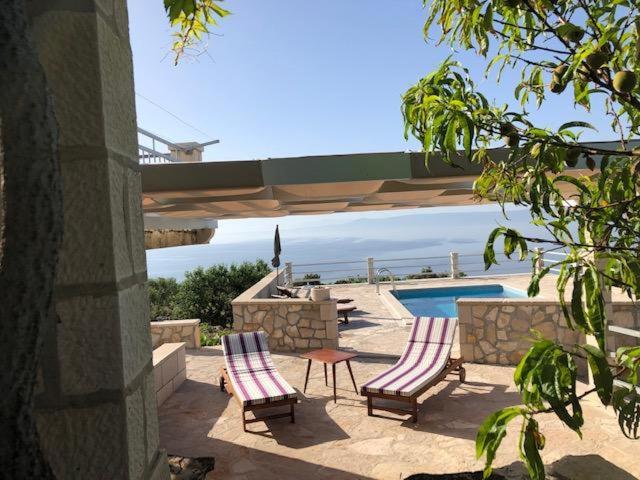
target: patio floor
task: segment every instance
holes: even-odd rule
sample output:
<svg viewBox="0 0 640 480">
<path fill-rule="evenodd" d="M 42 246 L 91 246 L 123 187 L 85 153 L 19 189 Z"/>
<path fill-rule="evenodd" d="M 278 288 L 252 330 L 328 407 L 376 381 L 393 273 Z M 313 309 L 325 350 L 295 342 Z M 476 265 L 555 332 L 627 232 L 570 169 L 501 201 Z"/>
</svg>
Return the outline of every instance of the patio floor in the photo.
<svg viewBox="0 0 640 480">
<path fill-rule="evenodd" d="M 282 419 L 248 425 L 249 433 L 243 432 L 238 404 L 218 388 L 218 370 L 224 363 L 220 347 L 208 347 L 187 354 L 187 380 L 159 409 L 161 445 L 171 454 L 190 456 L 213 456 L 216 460 L 215 470 L 206 478 L 255 479 L 402 479 L 414 473 L 449 473 L 482 469 L 482 462 L 475 460 L 474 439 L 479 424 L 491 411 L 520 402 L 512 382 L 513 368 L 467 364 L 467 382 L 461 385 L 454 375 L 421 397 L 418 423 L 366 416 L 366 402 L 354 392 L 344 363 L 337 365 L 338 402 L 334 404 L 331 387 L 324 386 L 323 368 L 313 363 L 307 394 L 302 393 L 307 362 L 296 355 L 273 355 L 274 361 L 282 374 L 299 393 L 301 401 L 296 408 L 296 425 Z M 588 402 L 584 411 L 586 422 L 582 440 L 549 414 L 541 419 L 541 428 L 548 440 L 542 457 L 546 464 L 553 464 L 557 478 L 628 480 L 640 477 L 640 443 L 625 439 L 620 432 L 614 414 Z M 333 296 L 354 298 L 360 310 L 354 314 L 351 323 L 340 327 L 340 348 L 355 349 L 360 355 L 351 362 L 358 385 L 394 363 L 405 344 L 410 328 L 393 319 L 375 293 L 375 287 L 360 285 L 333 288 Z M 517 449 L 518 426 L 514 424 L 495 462 L 496 466 L 508 466 L 519 460 Z M 521 467 L 513 466 L 507 470 L 513 478 L 521 478 Z"/>
</svg>

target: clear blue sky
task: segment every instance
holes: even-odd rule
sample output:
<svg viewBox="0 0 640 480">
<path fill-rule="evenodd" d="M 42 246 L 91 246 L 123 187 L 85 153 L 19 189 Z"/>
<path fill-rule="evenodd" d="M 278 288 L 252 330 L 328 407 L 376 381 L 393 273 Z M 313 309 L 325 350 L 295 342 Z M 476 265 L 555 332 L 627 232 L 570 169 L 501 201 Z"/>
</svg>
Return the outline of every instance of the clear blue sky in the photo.
<svg viewBox="0 0 640 480">
<path fill-rule="evenodd" d="M 212 136 L 221 140 L 221 144 L 206 149 L 205 160 L 225 160 L 320 154 L 418 149 L 417 144 L 404 142 L 399 98 L 405 90 L 452 53 L 449 47 L 426 43 L 421 34 L 426 13 L 420 0 L 326 0 L 321 2 L 306 0 L 233 0 L 224 3 L 232 12 L 209 39 L 206 54 L 184 59 L 176 68 L 170 51 L 171 39 L 162 0 L 129 0 L 136 90 Z M 190 129 L 138 96 L 138 125 L 176 141 L 207 140 L 206 136 Z M 490 98 L 514 103 L 511 86 L 497 87 L 494 78 L 482 80 L 483 60 L 472 53 L 458 56 L 474 73 L 483 90 Z M 572 109 L 571 94 L 558 97 L 537 117 L 543 124 L 556 125 L 567 120 Z M 605 130 L 594 138 L 615 138 Z M 583 111 L 577 111 L 574 119 L 584 118 Z M 506 80 L 518 77 L 508 73 Z"/>
<path fill-rule="evenodd" d="M 173 141 L 221 139 L 221 144 L 206 148 L 205 160 L 240 160 L 285 156 L 359 152 L 419 150 L 418 144 L 404 141 L 399 99 L 403 92 L 452 53 L 450 48 L 424 42 L 422 28 L 426 13 L 420 0 L 324 0 L 229 0 L 225 5 L 232 12 L 209 39 L 206 54 L 185 58 L 176 68 L 170 48 L 172 41 L 162 0 L 129 0 L 130 30 L 134 61 L 136 91 L 209 134 L 205 135 L 194 131 L 143 99 L 137 98 L 138 124 Z M 507 72 L 503 86 L 496 86 L 495 76 L 483 79 L 484 60 L 471 52 L 457 56 L 471 70 L 484 93 L 497 101 L 515 103 L 511 94 L 519 75 Z M 533 116 L 543 125 L 556 126 L 570 119 L 588 119 L 582 111 L 573 112 L 571 95 L 555 96 L 546 108 Z M 259 226 L 270 229 L 279 219 L 224 222 L 228 229 L 237 231 Z M 594 122 L 604 129 L 586 138 L 614 139 L 607 129 L 608 122 L 601 118 Z M 290 217 L 284 223 L 316 223 L 320 217 Z M 395 212 L 360 214 L 364 217 L 385 217 L 396 213 Z M 327 223 L 341 222 L 340 215 L 322 217 Z M 443 210 L 426 208 L 425 214 Z"/>
</svg>

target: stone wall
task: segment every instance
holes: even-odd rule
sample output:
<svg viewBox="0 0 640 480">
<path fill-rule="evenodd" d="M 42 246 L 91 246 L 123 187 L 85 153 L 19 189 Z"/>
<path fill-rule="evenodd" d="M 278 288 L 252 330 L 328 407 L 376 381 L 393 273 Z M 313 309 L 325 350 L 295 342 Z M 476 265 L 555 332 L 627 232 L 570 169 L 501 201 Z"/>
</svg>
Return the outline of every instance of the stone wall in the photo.
<svg viewBox="0 0 640 480">
<path fill-rule="evenodd" d="M 459 299 L 458 304 L 458 315 L 460 330 L 461 355 L 469 362 L 505 365 L 516 365 L 532 344 L 529 340 L 531 328 L 538 330 L 546 337 L 566 345 L 584 342 L 584 336 L 567 328 L 560 305 L 552 300 L 520 299 Z"/>
<path fill-rule="evenodd" d="M 613 319 L 610 324 L 621 327 L 634 330 L 640 330 L 640 306 L 629 302 L 613 302 L 611 306 L 613 313 Z M 620 347 L 627 346 L 640 345 L 640 339 L 617 333 L 610 332 L 607 339 L 607 347 L 609 351 L 614 352 Z"/>
<path fill-rule="evenodd" d="M 160 230 L 156 229 L 145 229 L 144 233 L 145 249 L 151 249 L 189 245 L 194 245 L 208 243 L 214 235 L 215 230 L 211 228 L 203 228 L 199 229 L 190 229 L 186 230 L 164 229 Z"/>
<path fill-rule="evenodd" d="M 169 343 L 174 343 L 183 342 L 187 348 L 191 349 L 200 348 L 200 336 L 199 319 L 189 319 L 187 320 L 174 320 L 151 322 L 150 327 L 153 348 L 155 349 L 164 344 Z"/>
<path fill-rule="evenodd" d="M 458 306 L 461 354 L 469 362 L 505 365 L 516 365 L 531 346 L 529 330 L 533 328 L 541 332 L 544 337 L 568 346 L 586 342 L 584 334 L 568 329 L 559 302 L 552 300 L 525 299 L 459 299 Z M 611 302 L 612 316 L 609 324 L 634 329 L 640 329 L 640 308 L 631 302 Z M 639 339 L 611 332 L 608 336 L 608 348 L 611 352 L 622 345 L 637 345 Z"/>
<path fill-rule="evenodd" d="M 338 348 L 337 312 L 336 300 L 332 299 L 325 301 L 315 302 L 307 298 L 279 299 L 269 298 L 271 293 L 275 293 L 276 272 L 273 272 L 238 297 L 232 302 L 233 308 L 233 331 L 242 332 L 263 330 L 267 333 L 270 349 L 274 351 L 301 351 L 320 348 Z M 280 273 L 280 282 L 284 274 Z"/>
<path fill-rule="evenodd" d="M 54 299 L 55 313 L 43 331 L 44 338 L 35 406 L 40 445 L 57 479 L 90 479 L 155 480 L 170 478 L 166 455 L 159 447 L 158 420 L 153 371 L 142 213 L 140 168 L 138 158 L 132 57 L 129 43 L 127 5 L 125 0 L 72 0 L 44 2 L 33 0 L 29 2 L 31 33 L 52 95 L 58 129 L 59 159 L 63 188 L 64 218 L 64 238 L 60 253 Z"/>
<path fill-rule="evenodd" d="M 178 343 L 166 343 L 153 351 L 154 383 L 155 383 L 156 399 L 158 407 L 176 391 L 186 378 L 186 360 L 185 343 L 180 342 Z"/>
</svg>

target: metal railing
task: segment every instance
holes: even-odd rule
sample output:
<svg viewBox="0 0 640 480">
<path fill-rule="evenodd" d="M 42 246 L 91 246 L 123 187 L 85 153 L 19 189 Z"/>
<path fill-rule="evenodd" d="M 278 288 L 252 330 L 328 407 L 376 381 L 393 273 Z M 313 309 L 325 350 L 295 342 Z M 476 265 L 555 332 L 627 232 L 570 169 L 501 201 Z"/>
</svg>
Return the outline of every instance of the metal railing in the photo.
<svg viewBox="0 0 640 480">
<path fill-rule="evenodd" d="M 392 291 L 394 292 L 396 291 L 395 278 L 392 272 L 387 268 L 382 268 L 377 270 L 375 279 L 376 287 L 376 293 L 379 294 L 380 292 L 380 275 L 385 272 L 389 274 L 391 281 L 392 287 Z"/>
<path fill-rule="evenodd" d="M 153 133 L 138 127 L 138 153 L 140 163 L 146 164 L 169 163 L 178 162 L 178 159 L 171 155 L 170 151 L 171 149 L 178 150 L 181 148 L 173 143 Z M 160 152 L 160 148 L 167 150 L 167 152 Z"/>
<path fill-rule="evenodd" d="M 501 264 L 486 272 L 482 253 L 463 253 L 451 252 L 447 255 L 418 257 L 380 258 L 369 257 L 361 260 L 332 260 L 310 263 L 286 263 L 285 272 L 285 281 L 291 285 L 309 285 L 343 283 L 361 283 L 376 284 L 377 272 L 386 271 L 391 273 L 395 280 L 417 280 L 431 278 L 448 278 L 494 276 L 516 274 L 531 273 L 531 262 L 520 262 L 514 259 L 510 261 L 504 254 L 495 253 Z"/>
<path fill-rule="evenodd" d="M 174 155 L 183 152 L 191 152 L 195 149 L 199 149 L 199 153 L 203 151 L 204 147 L 219 143 L 219 140 L 212 140 L 207 142 L 201 143 L 194 142 L 182 144 L 177 144 L 149 131 L 142 128 L 138 127 L 138 148 L 139 162 L 143 164 L 173 163 L 181 161 Z"/>
</svg>

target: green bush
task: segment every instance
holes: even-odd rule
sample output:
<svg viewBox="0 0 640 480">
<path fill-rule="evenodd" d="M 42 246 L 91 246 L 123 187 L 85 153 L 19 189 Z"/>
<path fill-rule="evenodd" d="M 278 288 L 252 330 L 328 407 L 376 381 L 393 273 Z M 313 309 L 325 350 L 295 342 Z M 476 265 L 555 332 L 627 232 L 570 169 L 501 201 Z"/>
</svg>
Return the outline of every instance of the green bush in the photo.
<svg viewBox="0 0 640 480">
<path fill-rule="evenodd" d="M 152 321 L 167 320 L 175 317 L 176 300 L 176 296 L 179 290 L 179 283 L 173 278 L 160 278 L 156 279 L 149 279 L 148 286 L 150 305 L 150 316 Z"/>
<path fill-rule="evenodd" d="M 231 329 L 219 326 L 215 326 L 205 323 L 200 323 L 200 340 L 201 346 L 215 346 L 221 344 L 221 337 L 225 335 L 233 333 Z"/>
<path fill-rule="evenodd" d="M 152 320 L 165 320 L 169 318 L 199 318 L 202 323 L 220 326 L 229 326 L 232 321 L 232 314 L 231 301 L 266 275 L 271 271 L 266 262 L 259 260 L 254 263 L 246 262 L 238 265 L 234 264 L 228 267 L 222 264 L 213 266 L 205 269 L 200 267 L 185 274 L 185 279 L 179 283 L 172 279 L 163 279 L 150 280 L 149 287 Z"/>
</svg>

